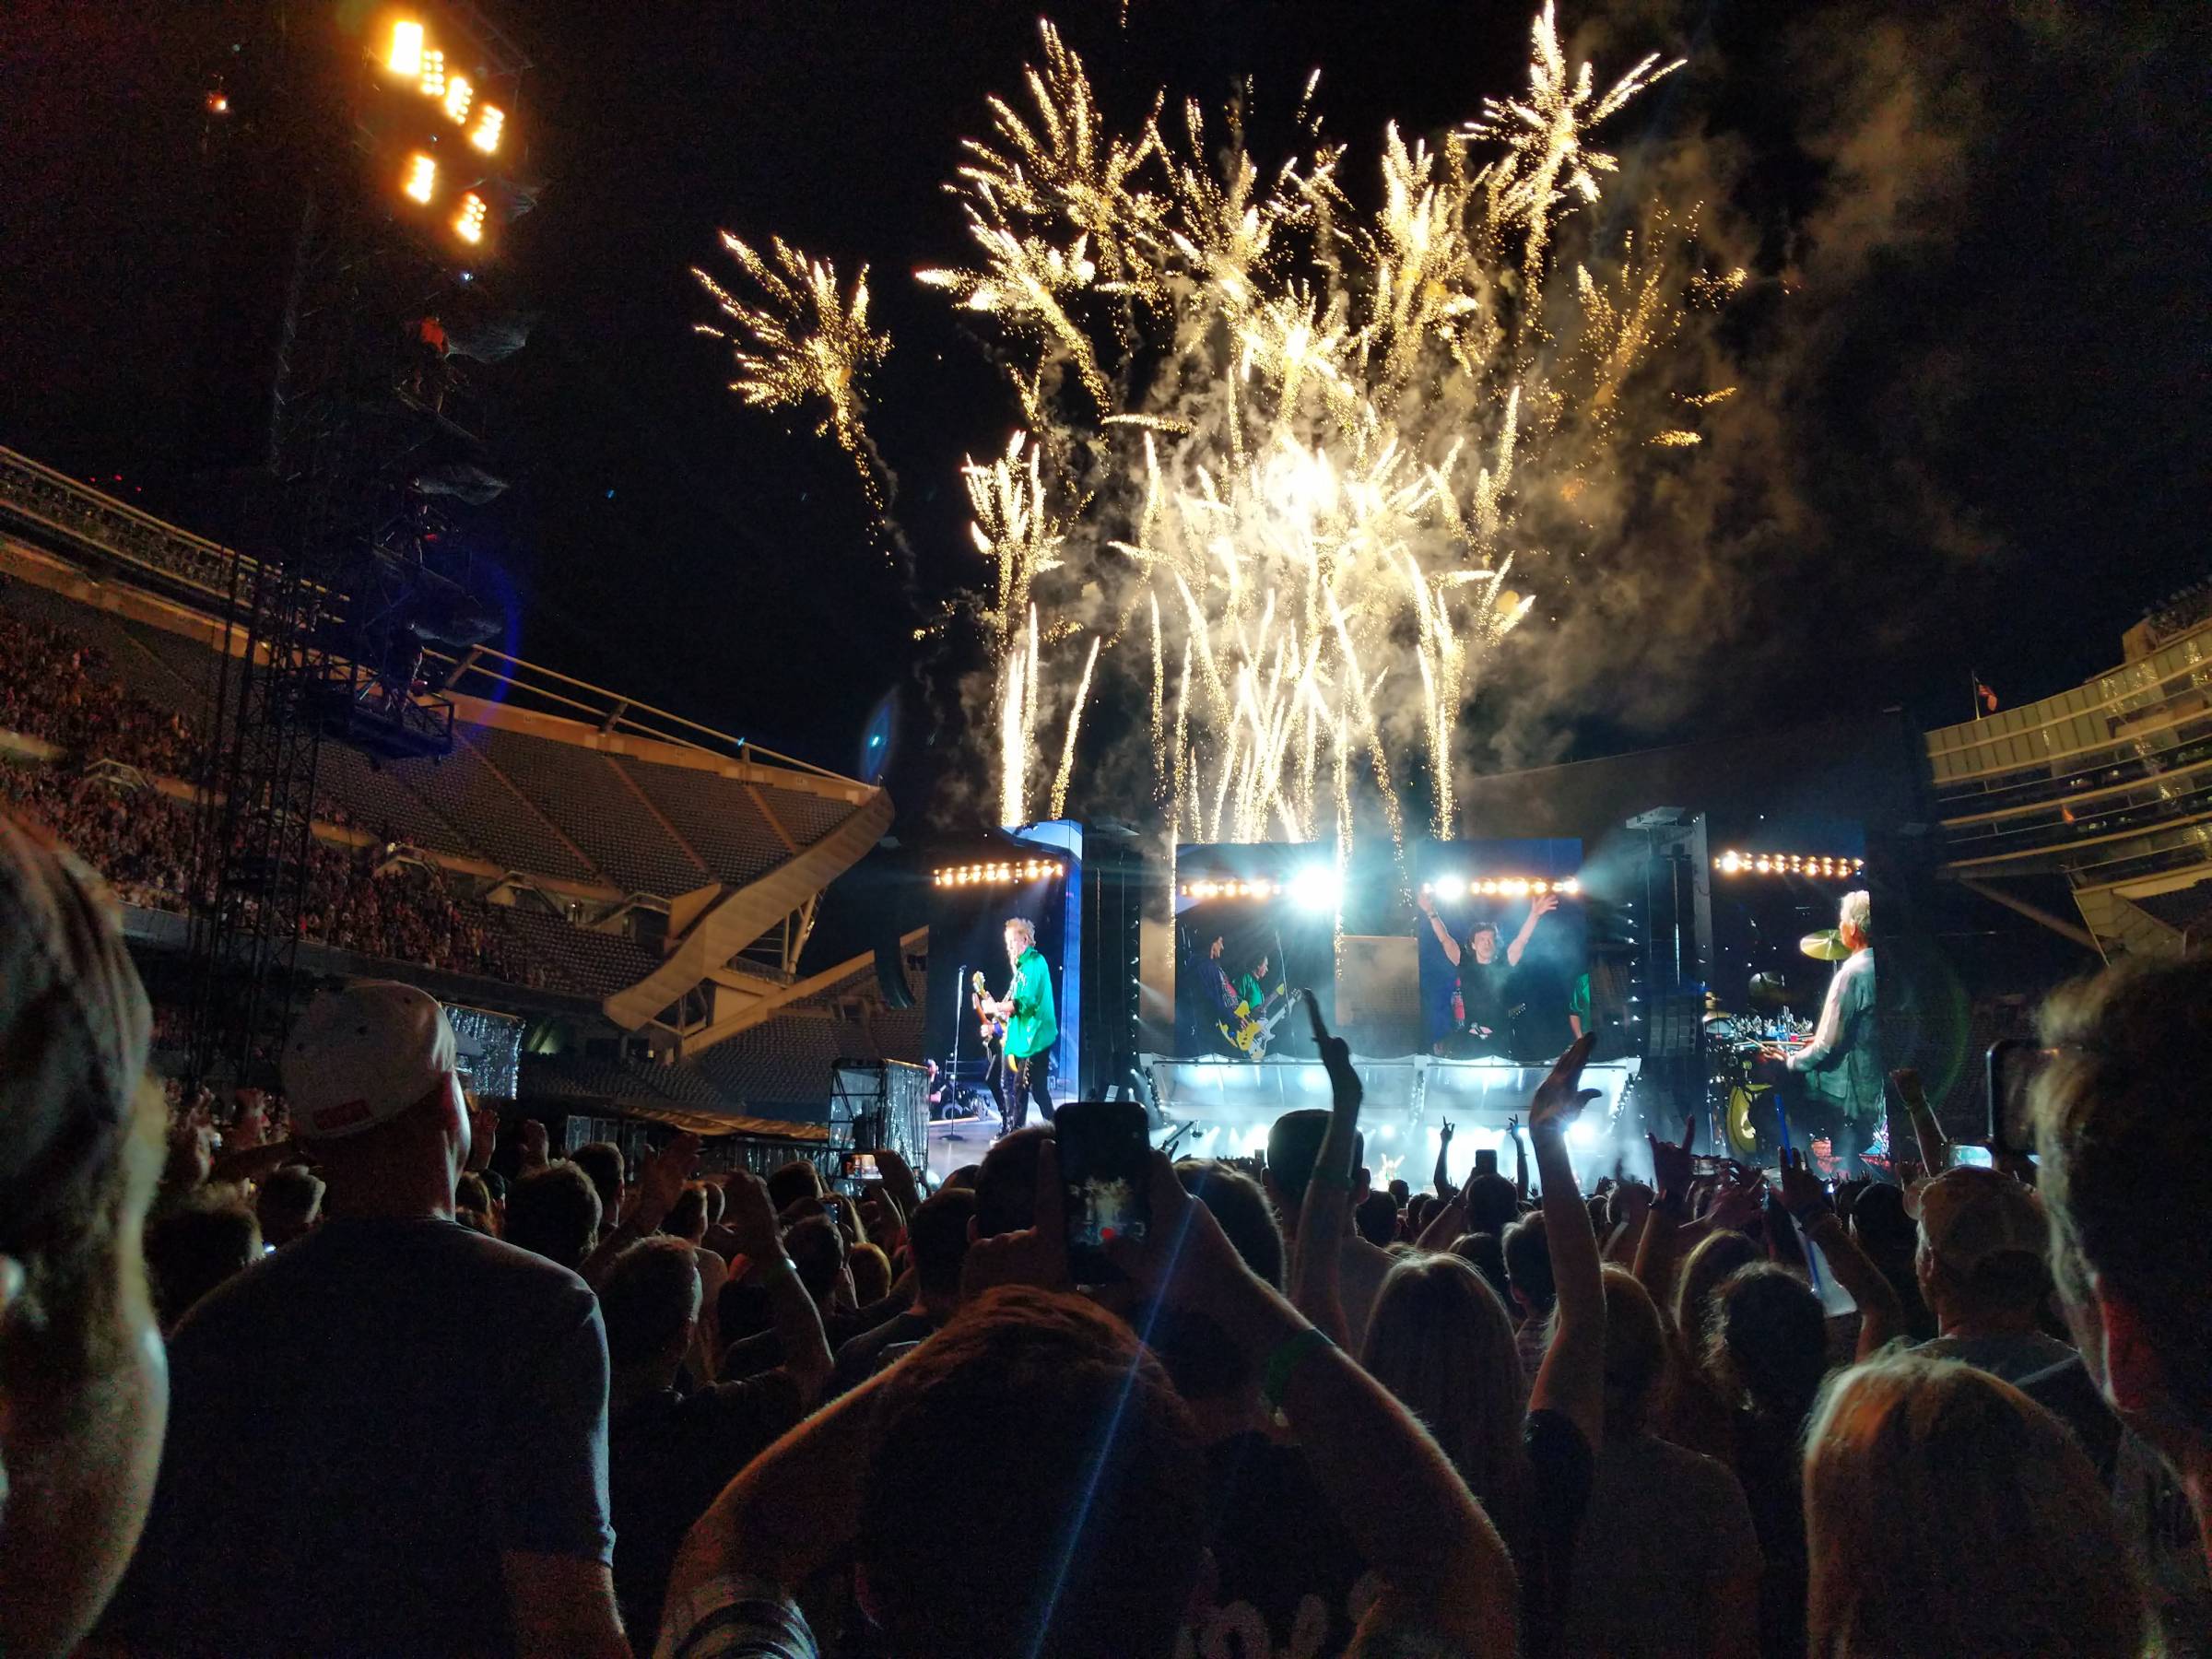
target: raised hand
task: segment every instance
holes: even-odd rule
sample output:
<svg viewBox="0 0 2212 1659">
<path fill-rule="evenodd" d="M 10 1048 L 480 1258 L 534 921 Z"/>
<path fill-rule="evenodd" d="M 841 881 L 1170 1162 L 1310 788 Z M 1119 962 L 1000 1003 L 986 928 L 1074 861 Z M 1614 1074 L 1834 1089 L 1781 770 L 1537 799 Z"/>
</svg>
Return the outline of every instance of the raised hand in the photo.
<svg viewBox="0 0 2212 1659">
<path fill-rule="evenodd" d="M 923 1200 L 912 1170 L 897 1151 L 886 1146 L 877 1148 L 877 1168 L 881 1178 L 882 1195 L 896 1212 L 896 1224 L 904 1227 Z"/>
<path fill-rule="evenodd" d="M 1058 1291 L 1073 1289 L 1067 1254 L 1063 1188 L 1058 1173 L 1056 1144 L 1048 1139 L 1040 1146 L 1034 1197 L 1034 1226 L 971 1241 L 962 1265 L 961 1291 L 964 1300 L 1001 1286 L 1020 1285 Z M 1159 1219 L 1156 1206 L 1152 1225 L 1157 1232 Z M 1181 1192 L 1169 1165 L 1169 1181 Z M 1155 1151 L 1153 1158 L 1165 1164 L 1164 1156 Z"/>
<path fill-rule="evenodd" d="M 733 1170 L 724 1186 L 726 1204 L 724 1225 L 730 1230 L 739 1252 L 756 1263 L 782 1253 L 781 1229 L 764 1181 L 748 1170 Z"/>
<path fill-rule="evenodd" d="M 1347 1043 L 1329 1032 L 1315 995 L 1310 989 L 1301 993 L 1306 1000 L 1311 1025 L 1319 1053 L 1332 1085 L 1333 1109 L 1339 1117 L 1347 1115 L 1356 1118 L 1363 1099 L 1363 1086 L 1351 1064 Z"/>
<path fill-rule="evenodd" d="M 1660 1194 L 1669 1197 L 1687 1195 L 1694 1177 L 1693 1159 L 1690 1144 L 1695 1133 L 1694 1116 L 1683 1143 L 1677 1146 L 1646 1134 L 1654 1173 L 1654 1182 Z"/>
<path fill-rule="evenodd" d="M 1531 902 L 1531 915 L 1538 917 L 1550 913 L 1558 909 L 1559 902 L 1559 897 L 1555 894 L 1547 893 L 1534 898 Z"/>
<path fill-rule="evenodd" d="M 1170 1306 L 1217 1312 L 1241 1299 L 1265 1298 L 1268 1292 L 1248 1267 L 1206 1205 L 1184 1191 L 1171 1159 L 1157 1148 L 1149 1155 L 1150 1225 L 1143 1244 L 1117 1239 L 1106 1246 L 1109 1257 L 1147 1295 Z M 970 1248 L 970 1261 L 977 1251 L 990 1241 L 980 1241 Z"/>
<path fill-rule="evenodd" d="M 1571 1042 L 1532 1100 L 1528 1113 L 1530 1132 L 1564 1132 L 1590 1101 L 1598 1098 L 1602 1091 L 1579 1088 L 1582 1072 L 1595 1041 L 1595 1032 L 1589 1032 Z"/>
<path fill-rule="evenodd" d="M 1731 1164 L 1731 1180 L 1724 1183 L 1708 1217 L 1713 1226 L 1741 1231 L 1763 1212 L 1767 1183 L 1757 1171 L 1746 1171 L 1739 1165 Z"/>
<path fill-rule="evenodd" d="M 1441 1143 L 1448 1146 L 1453 1138 L 1455 1132 L 1455 1127 L 1450 1120 L 1441 1120 L 1441 1124 L 1440 1135 Z"/>
<path fill-rule="evenodd" d="M 519 1132 L 522 1167 L 524 1171 L 534 1171 L 547 1166 L 548 1147 L 547 1132 L 543 1121 L 531 1118 L 524 1120 Z"/>
<path fill-rule="evenodd" d="M 674 1205 L 696 1168 L 701 1143 L 698 1135 L 687 1133 L 676 1135 L 666 1146 L 644 1159 L 635 1188 L 634 1214 L 640 1230 L 650 1231 L 657 1229 Z"/>
<path fill-rule="evenodd" d="M 1794 1147 L 1783 1151 L 1780 1173 L 1782 1203 L 1794 1213 L 1826 1201 L 1827 1194 L 1818 1178 L 1807 1170 L 1803 1153 Z"/>
</svg>

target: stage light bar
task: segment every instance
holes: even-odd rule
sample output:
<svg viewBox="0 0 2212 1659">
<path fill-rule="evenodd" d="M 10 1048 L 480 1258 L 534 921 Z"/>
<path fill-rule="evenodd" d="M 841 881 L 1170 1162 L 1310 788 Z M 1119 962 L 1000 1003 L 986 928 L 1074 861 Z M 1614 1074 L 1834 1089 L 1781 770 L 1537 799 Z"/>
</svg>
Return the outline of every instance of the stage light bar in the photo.
<svg viewBox="0 0 2212 1659">
<path fill-rule="evenodd" d="M 1269 899 L 1288 890 L 1285 884 L 1265 878 L 1253 879 L 1206 877 L 1181 884 L 1182 897 L 1197 900 L 1209 900 L 1222 898 L 1245 899 Z"/>
<path fill-rule="evenodd" d="M 497 106 L 487 103 L 479 107 L 477 123 L 469 135 L 469 142 L 482 153 L 488 155 L 497 152 L 504 122 L 504 112 Z"/>
<path fill-rule="evenodd" d="M 1742 853 L 1728 849 L 1713 860 L 1714 868 L 1724 876 L 1761 875 L 1791 875 L 1817 878 L 1850 880 L 1857 877 L 1865 869 L 1865 859 L 1790 853 Z"/>
<path fill-rule="evenodd" d="M 1578 896 L 1582 889 L 1578 877 L 1534 878 L 1520 877 L 1470 877 L 1446 873 L 1422 884 L 1422 891 L 1448 903 L 1468 897 L 1528 897 L 1551 893 L 1566 897 Z"/>
<path fill-rule="evenodd" d="M 425 38 L 424 26 L 418 21 L 402 19 L 394 22 L 391 42 L 386 58 L 386 66 L 391 73 L 405 77 L 418 76 L 422 70 Z"/>
<path fill-rule="evenodd" d="M 471 244 L 480 243 L 488 205 L 473 192 L 464 195 L 453 227 L 456 235 Z"/>
<path fill-rule="evenodd" d="M 976 886 L 1001 886 L 1065 877 L 1065 866 L 1055 860 L 1032 858 L 1028 860 L 973 864 L 938 868 L 932 873 L 933 887 L 947 888 Z"/>
<path fill-rule="evenodd" d="M 412 200 L 427 205 L 434 194 L 438 171 L 436 162 L 427 154 L 418 152 L 410 156 L 402 187 L 404 194 Z"/>
<path fill-rule="evenodd" d="M 435 100 L 441 100 L 446 94 L 445 55 L 441 49 L 427 48 L 422 51 L 418 86 L 423 96 Z"/>
<path fill-rule="evenodd" d="M 456 75 L 450 78 L 443 97 L 442 107 L 447 117 L 457 124 L 465 124 L 474 96 L 474 89 L 466 76 Z"/>
</svg>

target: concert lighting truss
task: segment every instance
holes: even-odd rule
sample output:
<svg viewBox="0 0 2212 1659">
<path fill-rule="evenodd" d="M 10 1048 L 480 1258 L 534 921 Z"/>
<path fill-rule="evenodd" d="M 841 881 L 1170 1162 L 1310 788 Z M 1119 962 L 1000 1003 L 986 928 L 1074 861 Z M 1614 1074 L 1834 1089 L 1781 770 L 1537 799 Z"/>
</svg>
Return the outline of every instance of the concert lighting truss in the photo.
<svg viewBox="0 0 2212 1659">
<path fill-rule="evenodd" d="M 987 862 L 941 867 L 932 872 L 932 886 L 942 888 L 978 886 L 1004 886 L 1064 877 L 1067 867 L 1056 860 L 1034 858 L 1018 861 Z"/>
<path fill-rule="evenodd" d="M 1714 869 L 1724 877 L 1788 875 L 1822 879 L 1849 880 L 1857 878 L 1865 869 L 1865 859 L 1794 853 L 1741 853 L 1728 849 L 1712 860 Z"/>
<path fill-rule="evenodd" d="M 1564 897 L 1577 897 L 1583 890 L 1578 877 L 1572 876 L 1550 878 L 1518 876 L 1466 876 L 1446 873 L 1421 883 L 1421 892 L 1448 903 L 1470 897 L 1526 897 L 1555 894 Z"/>
</svg>

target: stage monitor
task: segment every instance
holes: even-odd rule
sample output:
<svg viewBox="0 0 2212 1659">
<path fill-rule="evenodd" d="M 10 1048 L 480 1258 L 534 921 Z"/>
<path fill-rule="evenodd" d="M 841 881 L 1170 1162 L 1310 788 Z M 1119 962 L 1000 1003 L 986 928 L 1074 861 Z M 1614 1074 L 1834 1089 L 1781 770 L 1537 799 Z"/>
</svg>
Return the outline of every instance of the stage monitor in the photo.
<svg viewBox="0 0 2212 1659">
<path fill-rule="evenodd" d="M 1074 1097 L 1079 1060 L 1081 912 L 1081 830 L 1075 824 L 1047 823 L 939 851 L 928 861 L 929 972 L 924 1031 L 925 1055 L 939 1067 L 932 1112 L 942 1117 L 948 1109 L 996 1116 L 1000 1096 L 999 1047 L 975 1008 L 979 975 L 983 994 L 994 1001 L 1006 998 L 1013 975 L 1006 924 L 1018 917 L 1030 923 L 1051 984 L 1054 1027 L 1049 1089 L 1053 1101 Z"/>
<path fill-rule="evenodd" d="M 1430 1053 L 1452 1058 L 1488 1058 L 1534 1064 L 1554 1057 L 1568 1045 L 1578 1021 L 1588 1021 L 1592 996 L 1581 879 L 1582 842 L 1575 839 L 1424 842 L 1414 849 L 1415 931 L 1425 1045 Z"/>
<path fill-rule="evenodd" d="M 1309 987 L 1318 995 L 1324 1018 L 1335 1018 L 1335 934 L 1340 894 L 1331 849 L 1305 843 L 1187 844 L 1178 849 L 1175 889 L 1177 1052 L 1182 1058 L 1252 1062 L 1281 1057 L 1316 1058 L 1309 1022 L 1293 994 Z"/>
</svg>

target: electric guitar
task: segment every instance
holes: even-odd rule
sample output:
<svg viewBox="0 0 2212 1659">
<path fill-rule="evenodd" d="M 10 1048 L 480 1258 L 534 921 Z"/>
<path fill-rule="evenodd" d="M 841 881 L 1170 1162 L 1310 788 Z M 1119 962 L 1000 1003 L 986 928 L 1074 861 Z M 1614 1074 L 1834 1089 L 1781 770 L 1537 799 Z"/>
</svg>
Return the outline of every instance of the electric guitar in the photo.
<svg viewBox="0 0 2212 1659">
<path fill-rule="evenodd" d="M 987 1051 L 997 1051 L 1005 1033 L 1005 1022 L 983 1010 L 983 1003 L 987 995 L 984 974 L 980 969 L 971 975 L 972 987 L 971 1005 L 979 1017 L 982 1041 Z"/>
<path fill-rule="evenodd" d="M 1264 1058 L 1276 1029 L 1289 1012 L 1290 1002 L 1287 987 L 1281 987 L 1267 996 L 1258 1010 L 1253 1010 L 1247 1002 L 1240 999 L 1229 1018 L 1216 1021 L 1222 1035 L 1233 1047 L 1255 1062 Z"/>
</svg>

